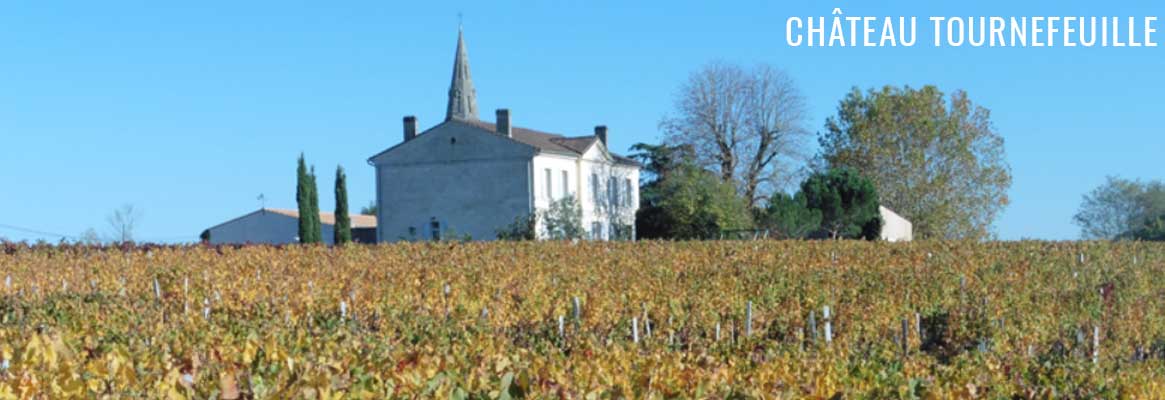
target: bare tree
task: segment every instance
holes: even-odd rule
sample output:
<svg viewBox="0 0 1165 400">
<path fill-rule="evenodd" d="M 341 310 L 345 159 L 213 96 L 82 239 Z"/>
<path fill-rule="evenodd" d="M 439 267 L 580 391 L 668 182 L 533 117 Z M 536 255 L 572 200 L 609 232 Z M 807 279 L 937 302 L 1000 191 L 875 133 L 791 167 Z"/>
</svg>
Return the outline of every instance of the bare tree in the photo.
<svg viewBox="0 0 1165 400">
<path fill-rule="evenodd" d="M 795 166 L 809 157 L 805 148 L 811 133 L 805 128 L 806 112 L 805 98 L 789 76 L 777 68 L 762 64 L 749 69 L 730 64 L 713 62 L 692 74 L 677 95 L 674 114 L 665 117 L 659 125 L 668 143 L 679 145 L 689 145 L 695 149 L 698 162 L 704 167 L 713 170 L 726 182 L 732 182 L 751 207 L 766 199 L 770 193 L 796 181 Z"/>
<path fill-rule="evenodd" d="M 125 204 L 107 216 L 107 221 L 111 229 L 112 240 L 118 243 L 124 243 L 133 242 L 134 232 L 138 221 L 141 217 L 141 212 L 135 208 L 132 204 Z"/>
<path fill-rule="evenodd" d="M 79 244 L 90 245 L 98 245 L 102 243 L 102 239 L 94 228 L 88 228 L 79 236 L 78 241 Z"/>
</svg>

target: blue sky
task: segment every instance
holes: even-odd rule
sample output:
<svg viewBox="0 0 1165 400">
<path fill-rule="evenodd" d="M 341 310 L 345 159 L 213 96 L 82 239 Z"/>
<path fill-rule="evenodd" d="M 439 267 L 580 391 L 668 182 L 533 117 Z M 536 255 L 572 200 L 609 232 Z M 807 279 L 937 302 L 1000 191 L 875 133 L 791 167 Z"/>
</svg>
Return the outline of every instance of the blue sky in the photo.
<svg viewBox="0 0 1165 400">
<path fill-rule="evenodd" d="M 350 204 L 355 210 L 373 200 L 374 180 L 366 158 L 401 140 L 401 116 L 415 114 L 424 128 L 442 120 L 460 11 L 482 116 L 490 119 L 495 108 L 510 107 L 516 125 L 575 135 L 587 134 L 595 124 L 609 124 L 613 148 L 623 152 L 634 142 L 659 140 L 658 120 L 671 109 L 673 94 L 689 73 L 711 60 L 772 64 L 789 72 L 809 99 L 809 127 L 817 132 L 850 87 L 934 84 L 947 92 L 964 88 L 976 103 L 992 110 L 992 119 L 1004 139 L 1014 181 L 1009 193 L 1011 204 L 995 223 L 1001 238 L 1075 239 L 1079 230 L 1070 222 L 1082 195 L 1109 175 L 1162 180 L 1165 133 L 1161 124 L 1165 48 L 931 48 L 926 16 L 1165 16 L 1165 5 L 1157 1 L 989 1 L 954 3 L 841 1 L 677 2 L 411 2 L 351 1 L 334 4 L 288 1 L 162 3 L 152 2 L 8 2 L 0 7 L 0 221 L 0 238 L 56 241 L 56 236 L 15 231 L 11 226 L 76 237 L 89 227 L 107 233 L 106 215 L 124 202 L 143 210 L 137 237 L 154 241 L 194 240 L 202 229 L 259 208 L 258 194 L 263 194 L 269 207 L 295 208 L 295 158 L 303 150 L 321 178 L 321 209 L 332 209 L 331 180 L 337 164 L 348 170 Z M 795 48 L 785 45 L 784 22 L 790 16 L 827 16 L 835 6 L 852 16 L 920 16 L 920 45 L 910 48 Z"/>
</svg>

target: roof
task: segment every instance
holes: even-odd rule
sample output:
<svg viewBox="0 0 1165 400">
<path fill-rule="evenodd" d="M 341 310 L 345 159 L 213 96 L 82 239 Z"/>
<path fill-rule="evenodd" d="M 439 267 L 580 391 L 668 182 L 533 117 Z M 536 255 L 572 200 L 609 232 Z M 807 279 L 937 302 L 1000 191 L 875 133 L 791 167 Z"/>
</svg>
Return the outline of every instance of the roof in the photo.
<svg viewBox="0 0 1165 400">
<path fill-rule="evenodd" d="M 349 215 L 352 228 L 375 228 L 378 224 L 375 216 L 359 214 Z M 273 209 L 267 208 L 262 210 L 295 218 L 299 218 L 299 214 L 297 210 L 279 209 Z M 320 212 L 320 218 L 321 224 L 330 225 L 335 225 L 335 217 L 333 213 L 325 212 Z"/>
<path fill-rule="evenodd" d="M 511 127 L 512 140 L 535 147 L 541 151 L 573 155 L 582 155 L 599 139 L 594 135 L 571 137 L 519 127 Z M 475 127 L 492 133 L 496 132 L 496 124 L 474 119 L 467 120 L 455 120 L 451 121 Z M 614 153 L 609 153 L 618 163 L 636 166 L 641 166 L 637 161 Z"/>
<path fill-rule="evenodd" d="M 232 219 L 206 229 L 212 230 L 253 215 L 265 212 L 269 212 L 298 219 L 299 215 L 297 210 L 277 209 L 264 208 Z M 377 224 L 376 216 L 360 215 L 349 215 L 351 223 L 351 228 L 375 228 Z M 324 212 L 320 212 L 321 224 L 331 225 L 335 225 L 335 218 L 332 213 Z"/>
</svg>

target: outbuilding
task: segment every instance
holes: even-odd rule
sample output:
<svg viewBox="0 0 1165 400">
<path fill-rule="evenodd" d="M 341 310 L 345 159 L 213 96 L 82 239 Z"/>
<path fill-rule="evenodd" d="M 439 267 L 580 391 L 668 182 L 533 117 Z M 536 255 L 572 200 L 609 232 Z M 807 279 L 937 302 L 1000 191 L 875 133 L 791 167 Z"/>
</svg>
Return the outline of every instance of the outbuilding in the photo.
<svg viewBox="0 0 1165 400">
<path fill-rule="evenodd" d="M 294 210 L 264 208 L 212 227 L 203 232 L 203 240 L 212 244 L 289 244 L 298 242 L 298 225 L 299 213 Z M 353 240 L 359 243 L 374 243 L 376 238 L 376 217 L 367 215 L 350 215 Z M 320 212 L 322 237 L 325 243 L 333 244 L 335 217 L 332 213 Z"/>
<path fill-rule="evenodd" d="M 883 240 L 891 242 L 908 241 L 912 241 L 912 223 L 884 206 L 879 206 L 879 212 L 883 222 L 880 237 Z"/>
</svg>

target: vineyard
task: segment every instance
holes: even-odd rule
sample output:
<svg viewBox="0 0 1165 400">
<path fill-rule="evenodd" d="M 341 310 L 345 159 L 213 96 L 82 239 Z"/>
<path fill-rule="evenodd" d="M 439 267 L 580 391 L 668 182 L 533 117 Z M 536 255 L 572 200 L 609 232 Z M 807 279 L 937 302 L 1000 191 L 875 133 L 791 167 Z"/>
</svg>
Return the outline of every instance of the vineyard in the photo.
<svg viewBox="0 0 1165 400">
<path fill-rule="evenodd" d="M 753 242 L 675 243 L 444 243 L 344 247 L 161 247 L 155 248 L 7 247 L 0 258 L 0 399 L 15 398 L 636 398 L 923 398 L 974 397 L 1165 398 L 1165 245 L 1138 243 L 977 243 Z"/>
</svg>

